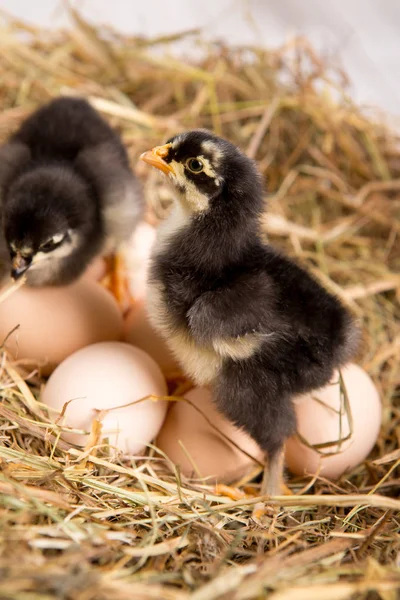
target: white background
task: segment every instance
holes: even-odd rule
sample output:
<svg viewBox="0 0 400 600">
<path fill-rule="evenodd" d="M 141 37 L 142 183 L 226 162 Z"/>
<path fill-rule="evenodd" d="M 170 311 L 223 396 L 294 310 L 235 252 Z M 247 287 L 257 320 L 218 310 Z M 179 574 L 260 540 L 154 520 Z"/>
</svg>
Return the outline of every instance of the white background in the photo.
<svg viewBox="0 0 400 600">
<path fill-rule="evenodd" d="M 359 103 L 377 106 L 386 110 L 396 116 L 400 116 L 400 0 L 128 0 L 75 0 L 74 4 L 84 16 L 94 22 L 111 24 L 122 32 L 154 36 L 196 27 L 202 27 L 206 36 L 221 38 L 232 43 L 252 43 L 274 46 L 281 44 L 294 34 L 306 35 L 324 55 L 344 67 L 351 79 L 353 96 Z M 0 0 L 0 8 L 36 24 L 54 27 L 65 26 L 68 22 L 65 5 L 58 0 Z"/>
</svg>

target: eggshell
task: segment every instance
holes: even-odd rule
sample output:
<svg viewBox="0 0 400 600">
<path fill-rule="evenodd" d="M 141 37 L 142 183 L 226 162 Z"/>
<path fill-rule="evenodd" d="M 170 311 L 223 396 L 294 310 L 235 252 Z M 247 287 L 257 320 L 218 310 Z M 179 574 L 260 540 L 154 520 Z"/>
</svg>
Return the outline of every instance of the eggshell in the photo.
<svg viewBox="0 0 400 600">
<path fill-rule="evenodd" d="M 152 249 L 156 236 L 156 232 L 155 228 L 146 222 L 142 222 L 136 228 L 125 248 L 125 259 L 127 268 L 129 284 L 129 289 L 131 294 L 136 301 L 145 298 L 148 271 L 150 263 L 150 257 Z"/>
<path fill-rule="evenodd" d="M 145 306 L 143 302 L 137 302 L 131 309 L 127 316 L 124 325 L 124 340 L 128 343 L 140 348 L 149 354 L 157 363 L 164 373 L 170 373 L 181 369 L 163 339 L 153 328 L 150 323 L 147 315 Z"/>
<path fill-rule="evenodd" d="M 296 437 L 289 439 L 286 448 L 286 464 L 293 473 L 300 475 L 317 473 L 319 468 L 321 476 L 331 479 L 338 478 L 346 471 L 361 463 L 368 455 L 376 442 L 381 425 L 382 409 L 378 392 L 370 377 L 358 366 L 351 364 L 342 369 L 342 374 L 349 400 L 353 422 L 352 438 L 342 444 L 341 448 L 337 445 L 318 450 L 324 454 L 340 451 L 340 454 L 325 457 L 313 449 L 309 448 Z M 348 417 L 343 408 L 341 419 L 339 414 L 341 409 L 340 390 L 337 373 L 330 386 L 296 399 L 296 410 L 298 422 L 298 432 L 311 445 L 335 441 L 347 436 L 351 430 Z"/>
<path fill-rule="evenodd" d="M 189 404 L 183 401 L 172 404 L 169 410 L 164 424 L 157 437 L 156 444 L 170 459 L 173 463 L 179 465 L 183 473 L 188 476 L 207 478 L 208 482 L 222 482 L 229 483 L 239 478 L 254 467 L 256 462 L 226 440 L 221 433 L 233 441 L 242 449 L 263 463 L 263 454 L 255 442 L 248 436 L 225 419 L 216 409 L 213 404 L 210 391 L 206 388 L 194 388 L 184 396 L 202 412 L 200 413 Z"/>
<path fill-rule="evenodd" d="M 43 402 L 60 412 L 67 401 L 74 399 L 67 407 L 63 424 L 70 427 L 89 431 L 94 418 L 99 414 L 95 411 L 124 406 L 107 412 L 102 421 L 102 438 L 108 438 L 110 445 L 116 447 L 125 454 L 134 455 L 140 453 L 159 431 L 167 410 L 167 402 L 147 400 L 135 404 L 131 404 L 149 395 L 164 396 L 167 392 L 167 387 L 161 371 L 151 357 L 141 350 L 120 342 L 104 342 L 89 346 L 78 351 L 64 361 L 53 373 L 44 389 L 42 396 Z M 71 443 L 83 446 L 88 442 L 88 435 L 68 432 L 63 434 L 63 439 Z"/>
<path fill-rule="evenodd" d="M 95 283 L 83 279 L 71 285 L 63 287 L 33 288 L 23 286 L 0 304 L 0 340 L 3 341 L 12 329 L 19 324 L 19 328 L 7 340 L 7 348 L 14 357 L 33 360 L 43 366 L 43 373 L 48 374 L 63 360 L 78 349 L 96 342 L 121 339 L 123 327 L 122 317 L 118 306 L 111 294 Z"/>
</svg>

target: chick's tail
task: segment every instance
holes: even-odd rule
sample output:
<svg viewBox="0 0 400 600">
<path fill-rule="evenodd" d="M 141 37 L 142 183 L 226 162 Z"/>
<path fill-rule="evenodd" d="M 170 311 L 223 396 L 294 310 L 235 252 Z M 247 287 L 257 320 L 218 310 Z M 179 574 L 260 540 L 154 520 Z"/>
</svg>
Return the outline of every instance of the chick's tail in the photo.
<svg viewBox="0 0 400 600">
<path fill-rule="evenodd" d="M 344 366 L 352 360 L 354 359 L 358 352 L 361 342 L 361 329 L 350 313 L 346 312 L 341 323 L 339 324 L 337 329 L 338 333 L 338 342 L 334 354 L 334 358 L 335 362 L 338 367 Z"/>
</svg>

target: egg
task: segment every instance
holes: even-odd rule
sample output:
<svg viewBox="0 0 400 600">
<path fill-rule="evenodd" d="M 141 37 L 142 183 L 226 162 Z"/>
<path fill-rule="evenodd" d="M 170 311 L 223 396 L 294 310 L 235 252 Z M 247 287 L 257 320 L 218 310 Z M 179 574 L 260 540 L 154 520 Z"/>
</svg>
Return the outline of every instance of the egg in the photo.
<svg viewBox="0 0 400 600">
<path fill-rule="evenodd" d="M 194 406 L 184 401 L 178 401 L 171 405 L 164 423 L 157 437 L 156 444 L 168 457 L 174 464 L 178 465 L 183 473 L 187 476 L 206 478 L 208 483 L 230 483 L 238 479 L 257 465 L 257 460 L 263 463 L 263 454 L 255 442 L 246 434 L 234 426 L 218 412 L 213 403 L 210 390 L 206 388 L 194 388 L 184 395 Z M 238 447 L 228 441 L 233 440 Z"/>
<path fill-rule="evenodd" d="M 125 248 L 124 252 L 128 276 L 129 288 L 131 294 L 136 301 L 145 298 L 148 271 L 150 263 L 150 257 L 156 236 L 156 232 L 155 228 L 146 222 L 142 222 L 136 228 Z"/>
<path fill-rule="evenodd" d="M 72 400 L 66 407 L 63 425 L 71 428 L 90 431 L 93 421 L 100 416 L 98 411 L 107 411 L 101 421 L 101 439 L 107 438 L 111 446 L 115 447 L 127 455 L 136 455 L 142 452 L 145 447 L 157 434 L 164 420 L 168 404 L 165 400 L 155 401 L 149 399 L 139 401 L 148 396 L 165 396 L 167 392 L 166 382 L 159 368 L 151 357 L 141 350 L 121 342 L 102 342 L 79 350 L 58 366 L 48 381 L 42 394 L 42 401 L 56 411 L 61 412 L 65 403 Z M 85 446 L 88 440 L 88 435 L 75 432 L 65 432 L 62 436 L 68 443 Z"/>
<path fill-rule="evenodd" d="M 107 271 L 106 263 L 103 257 L 96 257 L 88 266 L 84 273 L 83 273 L 82 277 L 87 279 L 91 281 L 98 282 L 102 280 L 105 276 Z"/>
<path fill-rule="evenodd" d="M 353 425 L 351 437 L 340 445 L 335 443 L 331 446 L 322 448 L 317 451 L 304 445 L 296 435 L 289 439 L 286 446 L 286 463 L 290 470 L 297 475 L 314 474 L 319 472 L 321 476 L 331 479 L 337 478 L 363 461 L 371 451 L 378 437 L 382 416 L 382 409 L 378 391 L 368 374 L 356 365 L 350 364 L 341 371 L 348 397 Z M 299 434 L 311 445 L 320 445 L 346 438 L 351 430 L 349 418 L 341 404 L 339 377 L 337 373 L 331 384 L 317 391 L 295 399 Z M 336 451 L 340 453 L 329 456 Z"/>
<path fill-rule="evenodd" d="M 124 323 L 124 340 L 128 343 L 140 348 L 149 354 L 157 363 L 165 374 L 175 372 L 180 370 L 176 360 L 163 339 L 153 328 L 149 321 L 145 307 L 144 302 L 136 302 L 128 314 Z"/>
<path fill-rule="evenodd" d="M 42 374 L 48 374 L 67 357 L 78 349 L 96 342 L 111 340 L 118 340 L 122 338 L 123 322 L 121 313 L 115 300 L 110 293 L 103 289 L 100 285 L 87 280 L 82 279 L 71 285 L 63 287 L 31 288 L 24 286 L 16 291 L 0 304 L 0 338 L 2 342 L 15 327 L 20 326 L 7 338 L 6 347 L 15 358 L 32 360 L 42 366 Z"/>
<path fill-rule="evenodd" d="M 179 465 L 184 475 L 207 478 L 211 482 L 231 483 L 250 471 L 257 461 L 263 463 L 263 452 L 251 438 L 233 425 L 220 414 L 212 403 L 211 392 L 205 388 L 194 388 L 184 396 L 205 415 L 203 416 L 192 406 L 183 401 L 172 404 L 156 441 L 158 446 L 174 464 Z M 335 479 L 364 460 L 373 448 L 379 433 L 382 415 L 382 408 L 378 392 L 370 377 L 358 366 L 351 364 L 341 370 L 347 392 L 352 416 L 352 436 L 342 443 L 316 450 L 309 448 L 295 435 L 286 444 L 285 462 L 292 473 L 299 475 L 319 473 L 326 478 Z M 341 399 L 339 377 L 337 373 L 331 384 L 315 392 L 294 399 L 300 435 L 311 445 L 327 444 L 349 436 L 351 427 L 348 417 L 342 406 L 342 415 L 340 419 Z M 251 459 L 227 441 L 220 433 L 224 434 L 255 459 Z"/>
</svg>

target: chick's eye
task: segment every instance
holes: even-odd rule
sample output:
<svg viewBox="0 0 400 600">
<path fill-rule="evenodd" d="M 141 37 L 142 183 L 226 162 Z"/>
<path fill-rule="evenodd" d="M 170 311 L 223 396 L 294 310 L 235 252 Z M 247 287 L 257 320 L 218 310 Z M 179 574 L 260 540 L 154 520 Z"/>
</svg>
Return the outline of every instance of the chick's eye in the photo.
<svg viewBox="0 0 400 600">
<path fill-rule="evenodd" d="M 186 165 L 189 170 L 194 173 L 199 173 L 203 171 L 204 166 L 202 162 L 202 161 L 197 158 L 190 158 L 186 161 Z"/>
<path fill-rule="evenodd" d="M 57 234 L 50 239 L 46 242 L 42 244 L 41 243 L 40 250 L 43 252 L 49 252 L 56 248 L 58 246 L 64 241 L 65 237 L 65 236 L 61 234 Z"/>
<path fill-rule="evenodd" d="M 56 245 L 53 241 L 54 240 L 50 240 L 40 246 L 40 250 L 44 252 L 48 252 L 52 250 L 53 250 Z"/>
</svg>

